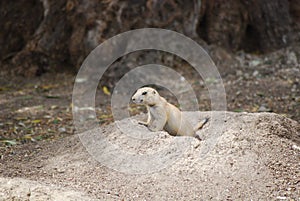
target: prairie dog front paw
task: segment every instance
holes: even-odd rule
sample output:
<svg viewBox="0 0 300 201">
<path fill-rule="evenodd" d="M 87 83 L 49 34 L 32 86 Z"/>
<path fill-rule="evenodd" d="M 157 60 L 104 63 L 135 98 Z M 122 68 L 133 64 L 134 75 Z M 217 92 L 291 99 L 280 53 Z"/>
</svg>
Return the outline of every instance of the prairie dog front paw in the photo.
<svg viewBox="0 0 300 201">
<path fill-rule="evenodd" d="M 148 123 L 147 122 L 139 121 L 138 120 L 138 124 L 146 126 L 148 126 Z"/>
<path fill-rule="evenodd" d="M 148 125 L 149 130 L 155 132 L 160 130 L 162 130 L 157 127 L 158 126 L 152 125 Z"/>
</svg>

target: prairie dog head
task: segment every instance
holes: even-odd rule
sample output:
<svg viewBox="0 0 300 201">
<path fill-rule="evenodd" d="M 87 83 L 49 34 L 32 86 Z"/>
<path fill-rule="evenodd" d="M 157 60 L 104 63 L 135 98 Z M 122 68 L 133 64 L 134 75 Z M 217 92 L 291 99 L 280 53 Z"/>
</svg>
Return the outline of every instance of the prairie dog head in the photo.
<svg viewBox="0 0 300 201">
<path fill-rule="evenodd" d="M 156 90 L 152 88 L 148 87 L 144 87 L 139 89 L 138 89 L 134 95 L 132 97 L 132 101 L 137 104 L 142 104 L 146 105 L 153 106 L 159 101 L 160 97 L 160 96 Z"/>
</svg>

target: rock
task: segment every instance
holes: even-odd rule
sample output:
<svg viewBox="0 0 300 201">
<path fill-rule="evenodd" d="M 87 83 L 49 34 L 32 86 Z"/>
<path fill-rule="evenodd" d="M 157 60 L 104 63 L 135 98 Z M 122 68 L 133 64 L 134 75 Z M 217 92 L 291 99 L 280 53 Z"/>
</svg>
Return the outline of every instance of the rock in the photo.
<svg viewBox="0 0 300 201">
<path fill-rule="evenodd" d="M 63 133 L 67 132 L 66 131 L 66 129 L 67 128 L 62 127 L 58 128 L 58 132 Z"/>
<path fill-rule="evenodd" d="M 257 77 L 259 74 L 260 73 L 256 70 L 255 70 L 252 75 L 252 76 Z"/>
<path fill-rule="evenodd" d="M 288 198 L 284 196 L 277 196 L 276 199 L 281 200 L 286 200 Z"/>
<path fill-rule="evenodd" d="M 258 110 L 258 112 L 269 112 L 272 110 L 268 108 L 264 105 L 261 105 Z"/>
<path fill-rule="evenodd" d="M 297 56 L 296 56 L 295 52 L 289 52 L 287 55 L 287 59 L 286 63 L 290 65 L 294 65 L 298 64 Z"/>
<path fill-rule="evenodd" d="M 249 62 L 249 66 L 251 67 L 255 67 L 261 64 L 261 61 L 259 60 L 253 60 Z"/>
<path fill-rule="evenodd" d="M 300 151 L 300 147 L 296 145 L 294 145 L 291 147 L 295 150 Z"/>
</svg>

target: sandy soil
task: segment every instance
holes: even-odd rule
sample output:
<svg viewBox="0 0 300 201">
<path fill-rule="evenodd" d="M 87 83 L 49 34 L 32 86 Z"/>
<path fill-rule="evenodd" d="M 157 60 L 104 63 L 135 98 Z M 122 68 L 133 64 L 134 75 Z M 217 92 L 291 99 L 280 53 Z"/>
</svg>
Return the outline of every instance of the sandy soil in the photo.
<svg viewBox="0 0 300 201">
<path fill-rule="evenodd" d="M 87 143 L 85 148 L 77 135 L 61 139 L 51 143 L 47 142 L 37 143 L 34 148 L 25 144 L 17 147 L 13 153 L 7 153 L 2 160 L 1 167 L 1 188 L 0 193 L 7 200 L 20 196 L 20 200 L 25 200 L 26 196 L 32 200 L 43 200 L 37 195 L 43 191 L 45 197 L 65 196 L 63 199 L 76 200 L 78 196 L 88 196 L 92 199 L 105 200 L 242 200 L 300 200 L 300 162 L 300 127 L 299 123 L 279 115 L 268 113 L 253 114 L 245 113 L 231 113 L 227 112 L 224 124 L 224 129 L 221 135 L 208 135 L 207 131 L 221 121 L 215 118 L 198 133 L 203 137 L 203 141 L 188 137 L 173 137 L 164 132 L 151 133 L 145 128 L 141 126 L 139 130 L 152 137 L 148 139 L 136 139 L 122 133 L 112 125 L 97 128 L 90 133 L 84 133 L 80 137 L 92 136 L 93 140 L 83 140 Z M 126 153 L 123 156 L 119 154 L 114 157 L 104 158 L 105 154 L 111 156 L 110 142 L 117 146 Z M 20 181 L 31 183 L 30 187 L 26 185 L 20 188 L 19 177 L 30 179 Z M 197 113 L 189 112 L 186 116 L 193 122 L 197 117 Z M 149 167 L 148 161 L 143 161 L 143 157 L 157 162 L 157 166 Z M 123 123 L 128 129 L 132 126 L 129 119 L 124 119 Z M 200 117 L 213 115 L 213 112 L 200 113 Z M 202 151 L 208 145 L 213 145 L 208 153 Z M 143 155 L 138 164 L 134 155 Z M 110 143 L 101 144 L 103 139 L 108 139 Z M 132 160 L 128 158 L 128 153 L 132 155 Z M 32 183 L 28 180 L 39 181 Z M 178 146 L 171 146 L 174 142 Z M 12 178 L 9 183 L 7 178 Z M 167 164 L 164 168 L 163 164 Z"/>
</svg>

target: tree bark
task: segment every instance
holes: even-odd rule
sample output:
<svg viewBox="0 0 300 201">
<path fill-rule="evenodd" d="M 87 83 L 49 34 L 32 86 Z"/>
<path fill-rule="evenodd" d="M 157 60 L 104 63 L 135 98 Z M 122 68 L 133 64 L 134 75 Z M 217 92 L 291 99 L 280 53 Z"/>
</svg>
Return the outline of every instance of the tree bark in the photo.
<svg viewBox="0 0 300 201">
<path fill-rule="evenodd" d="M 209 43 L 217 44 L 231 50 L 236 50 L 243 49 L 249 52 L 268 52 L 286 46 L 291 40 L 291 20 L 289 12 L 289 2 L 286 0 L 274 0 L 270 1 L 266 0 L 249 0 L 245 1 L 239 0 L 207 0 L 203 2 L 205 7 L 204 15 L 198 29 L 199 35 L 205 39 Z"/>
<path fill-rule="evenodd" d="M 60 68 L 64 66 L 79 67 L 89 52 L 106 39 L 124 31 L 146 27 L 154 27 L 174 30 L 182 33 L 198 41 L 204 40 L 209 44 L 216 44 L 231 51 L 244 50 L 248 52 L 268 52 L 284 47 L 293 41 L 294 24 L 299 23 L 299 9 L 300 5 L 298 0 L 195 0 L 191 1 L 175 0 L 134 0 L 130 1 L 112 0 L 99 1 L 95 0 L 20 0 L 16 1 L 0 1 L 0 25 L 3 29 L 0 34 L 0 53 L 1 65 L 14 66 L 20 74 L 36 75 L 53 68 Z"/>
</svg>

